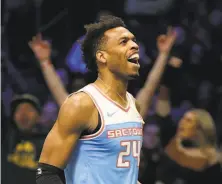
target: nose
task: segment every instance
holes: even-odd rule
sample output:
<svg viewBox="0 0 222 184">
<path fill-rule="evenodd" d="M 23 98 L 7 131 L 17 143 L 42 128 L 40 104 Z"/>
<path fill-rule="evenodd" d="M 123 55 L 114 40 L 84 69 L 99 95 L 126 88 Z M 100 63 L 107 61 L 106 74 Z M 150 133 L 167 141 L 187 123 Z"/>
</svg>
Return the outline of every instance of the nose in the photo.
<svg viewBox="0 0 222 184">
<path fill-rule="evenodd" d="M 133 41 L 130 43 L 132 44 L 131 47 L 132 50 L 136 50 L 139 51 L 139 47 L 137 43 Z"/>
</svg>

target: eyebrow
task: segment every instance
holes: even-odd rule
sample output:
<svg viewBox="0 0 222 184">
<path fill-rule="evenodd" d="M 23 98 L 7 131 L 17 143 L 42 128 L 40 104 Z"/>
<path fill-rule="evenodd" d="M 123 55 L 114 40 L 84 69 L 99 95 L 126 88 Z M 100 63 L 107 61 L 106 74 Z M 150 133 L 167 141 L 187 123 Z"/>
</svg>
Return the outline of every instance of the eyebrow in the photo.
<svg viewBox="0 0 222 184">
<path fill-rule="evenodd" d="M 132 39 L 133 40 L 137 38 L 133 35 L 131 38 L 127 36 L 120 37 L 119 40 L 125 39 L 129 40 L 127 39 Z"/>
</svg>

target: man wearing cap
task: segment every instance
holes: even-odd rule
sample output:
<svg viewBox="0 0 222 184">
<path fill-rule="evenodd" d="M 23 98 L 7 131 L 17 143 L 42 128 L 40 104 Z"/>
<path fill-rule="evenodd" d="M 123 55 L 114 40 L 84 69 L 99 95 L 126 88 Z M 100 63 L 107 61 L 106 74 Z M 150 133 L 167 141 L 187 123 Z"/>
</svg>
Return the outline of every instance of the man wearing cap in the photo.
<svg viewBox="0 0 222 184">
<path fill-rule="evenodd" d="M 43 129 L 38 123 L 41 111 L 41 107 L 39 101 L 36 97 L 29 94 L 25 94 L 21 95 L 16 95 L 13 99 L 11 103 L 11 115 L 10 120 L 7 125 L 6 135 L 3 141 L 2 148 L 2 183 L 12 184 L 17 183 L 33 183 L 35 180 L 35 171 L 37 167 L 37 161 L 39 158 L 44 141 L 46 133 Z"/>
</svg>

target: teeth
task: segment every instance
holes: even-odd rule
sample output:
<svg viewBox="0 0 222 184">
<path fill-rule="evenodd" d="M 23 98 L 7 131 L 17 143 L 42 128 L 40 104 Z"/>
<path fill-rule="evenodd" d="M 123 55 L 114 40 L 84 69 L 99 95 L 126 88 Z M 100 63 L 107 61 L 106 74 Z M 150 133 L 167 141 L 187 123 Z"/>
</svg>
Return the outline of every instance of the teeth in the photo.
<svg viewBox="0 0 222 184">
<path fill-rule="evenodd" d="M 139 54 L 137 53 L 132 55 L 127 59 L 135 59 L 139 60 Z"/>
</svg>

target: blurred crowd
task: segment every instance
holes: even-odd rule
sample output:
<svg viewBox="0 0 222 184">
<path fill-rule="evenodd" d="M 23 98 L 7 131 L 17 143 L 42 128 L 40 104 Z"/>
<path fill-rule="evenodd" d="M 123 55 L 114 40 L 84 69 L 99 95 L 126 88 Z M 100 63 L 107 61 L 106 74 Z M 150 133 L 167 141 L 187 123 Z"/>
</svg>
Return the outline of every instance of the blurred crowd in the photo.
<svg viewBox="0 0 222 184">
<path fill-rule="evenodd" d="M 35 171 L 45 137 L 55 122 L 59 108 L 68 94 L 76 91 L 85 85 L 93 81 L 96 77 L 87 71 L 85 64 L 81 57 L 80 41 L 84 36 L 84 24 L 96 21 L 101 15 L 110 14 L 122 17 L 132 32 L 136 35 L 140 48 L 140 60 L 141 66 L 139 79 L 130 82 L 129 91 L 136 97 L 145 84 L 150 71 L 158 54 L 156 39 L 160 34 L 165 33 L 168 27 L 172 26 L 176 31 L 178 36 L 176 43 L 169 56 L 169 61 L 159 86 L 152 101 L 151 108 L 145 117 L 143 151 L 141 157 L 139 179 L 142 184 L 159 184 L 222 183 L 222 169 L 219 160 L 214 161 L 214 154 L 208 157 L 206 163 L 201 169 L 186 164 L 196 156 L 179 156 L 172 151 L 175 144 L 174 138 L 184 122 L 189 124 L 189 113 L 193 108 L 206 109 L 213 118 L 216 133 L 215 142 L 218 151 L 222 143 L 222 1 L 216 0 L 123 0 L 109 0 L 74 1 L 68 0 L 62 1 L 38 0 L 34 1 L 14 0 L 4 0 L 2 4 L 2 46 L 1 50 L 2 60 L 2 90 L 1 107 L 2 121 L 1 125 L 2 141 L 2 184 L 29 184 L 35 182 Z M 185 148 L 196 148 L 192 141 L 188 140 L 183 142 Z M 49 57 L 51 62 L 40 62 Z M 192 162 L 199 164 L 199 157 Z M 212 135 L 206 132 L 207 138 Z M 219 151 L 217 157 L 222 157 Z M 192 127 L 187 130 L 192 132 Z"/>
</svg>

